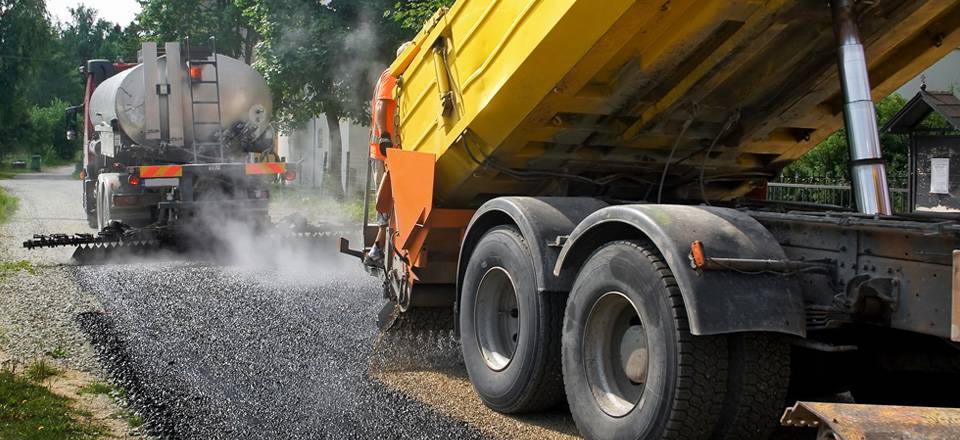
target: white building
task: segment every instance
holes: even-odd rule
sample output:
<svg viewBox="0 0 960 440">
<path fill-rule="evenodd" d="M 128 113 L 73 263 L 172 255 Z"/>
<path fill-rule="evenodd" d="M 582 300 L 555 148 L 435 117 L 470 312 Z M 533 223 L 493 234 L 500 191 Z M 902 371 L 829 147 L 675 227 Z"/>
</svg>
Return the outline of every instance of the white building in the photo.
<svg viewBox="0 0 960 440">
<path fill-rule="evenodd" d="M 330 148 L 329 130 L 326 117 L 321 115 L 305 123 L 304 127 L 280 135 L 278 141 L 278 153 L 289 163 L 299 164 L 300 170 L 293 184 L 320 188 L 327 183 Z M 342 119 L 339 124 L 342 140 L 341 183 L 346 198 L 360 198 L 366 177 L 369 137 L 369 128 Z"/>
</svg>

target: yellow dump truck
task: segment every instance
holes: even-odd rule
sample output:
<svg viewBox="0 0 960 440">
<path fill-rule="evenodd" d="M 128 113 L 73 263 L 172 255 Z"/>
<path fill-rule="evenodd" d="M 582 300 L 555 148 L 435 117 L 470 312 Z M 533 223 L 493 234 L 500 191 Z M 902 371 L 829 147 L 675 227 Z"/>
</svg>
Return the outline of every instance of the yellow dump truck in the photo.
<svg viewBox="0 0 960 440">
<path fill-rule="evenodd" d="M 445 306 L 455 313 L 465 366 L 476 392 L 489 407 L 504 413 L 536 412 L 567 401 L 580 432 L 587 438 L 638 439 L 768 439 L 781 424 L 806 428 L 824 438 L 960 438 L 960 412 L 945 407 L 960 403 L 960 252 L 960 216 L 951 208 L 893 214 L 873 102 L 886 96 L 960 45 L 960 0 L 871 1 L 837 0 L 461 0 L 433 17 L 389 69 L 398 80 L 396 133 L 403 147 L 387 151 L 385 185 L 376 206 L 389 217 L 384 293 L 405 312 Z M 766 201 L 767 181 L 844 124 L 849 142 L 854 208 Z M 957 196 L 958 176 L 943 171 L 943 160 L 960 159 L 960 147 L 941 148 L 933 172 L 945 207 Z M 806 402 L 840 395 L 856 404 Z M 365 246 L 371 246 L 374 227 L 365 227 Z M 943 115 L 960 130 L 955 114 Z"/>
</svg>

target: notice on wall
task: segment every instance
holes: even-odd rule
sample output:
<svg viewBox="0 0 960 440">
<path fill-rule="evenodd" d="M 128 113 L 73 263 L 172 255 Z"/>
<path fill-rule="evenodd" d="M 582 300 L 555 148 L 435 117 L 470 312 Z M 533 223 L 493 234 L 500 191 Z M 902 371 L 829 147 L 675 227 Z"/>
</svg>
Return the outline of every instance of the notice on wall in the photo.
<svg viewBox="0 0 960 440">
<path fill-rule="evenodd" d="M 949 194 L 949 174 L 950 158 L 931 158 L 931 168 L 930 191 L 931 194 Z"/>
</svg>

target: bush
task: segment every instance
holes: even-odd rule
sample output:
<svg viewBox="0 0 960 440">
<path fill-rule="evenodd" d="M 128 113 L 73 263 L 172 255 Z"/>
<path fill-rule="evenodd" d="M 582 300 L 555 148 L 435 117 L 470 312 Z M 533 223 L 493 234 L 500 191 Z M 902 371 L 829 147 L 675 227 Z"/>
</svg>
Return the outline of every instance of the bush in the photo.
<svg viewBox="0 0 960 440">
<path fill-rule="evenodd" d="M 42 154 L 43 163 L 48 164 L 62 163 L 75 157 L 76 153 L 80 148 L 78 141 L 68 141 L 65 137 L 65 112 L 69 104 L 59 99 L 55 99 L 47 106 L 33 106 L 29 112 L 29 130 L 23 140 L 25 148 L 33 154 Z"/>
</svg>

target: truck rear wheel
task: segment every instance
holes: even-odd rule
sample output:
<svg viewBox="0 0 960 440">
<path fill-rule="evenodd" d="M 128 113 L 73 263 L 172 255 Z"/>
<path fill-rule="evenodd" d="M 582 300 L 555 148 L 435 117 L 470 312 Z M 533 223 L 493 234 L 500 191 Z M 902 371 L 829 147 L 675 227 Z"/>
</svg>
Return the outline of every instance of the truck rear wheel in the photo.
<svg viewBox="0 0 960 440">
<path fill-rule="evenodd" d="M 472 384 L 487 406 L 501 413 L 515 413 L 536 411 L 554 406 L 562 401 L 563 393 L 560 363 L 560 332 L 564 300 L 564 295 L 537 293 L 532 255 L 521 234 L 513 227 L 502 226 L 490 230 L 479 241 L 466 267 L 459 306 L 459 318 L 461 333 L 461 348 L 466 368 Z"/>
<path fill-rule="evenodd" d="M 587 438 L 620 439 L 708 439 L 713 433 L 722 412 L 727 382 L 727 355 L 726 338 L 722 336 L 694 336 L 690 334 L 682 298 L 672 273 L 656 250 L 645 242 L 619 241 L 608 244 L 595 251 L 582 268 L 567 302 L 562 341 L 562 364 L 565 388 L 572 415 L 581 433 Z"/>
</svg>

